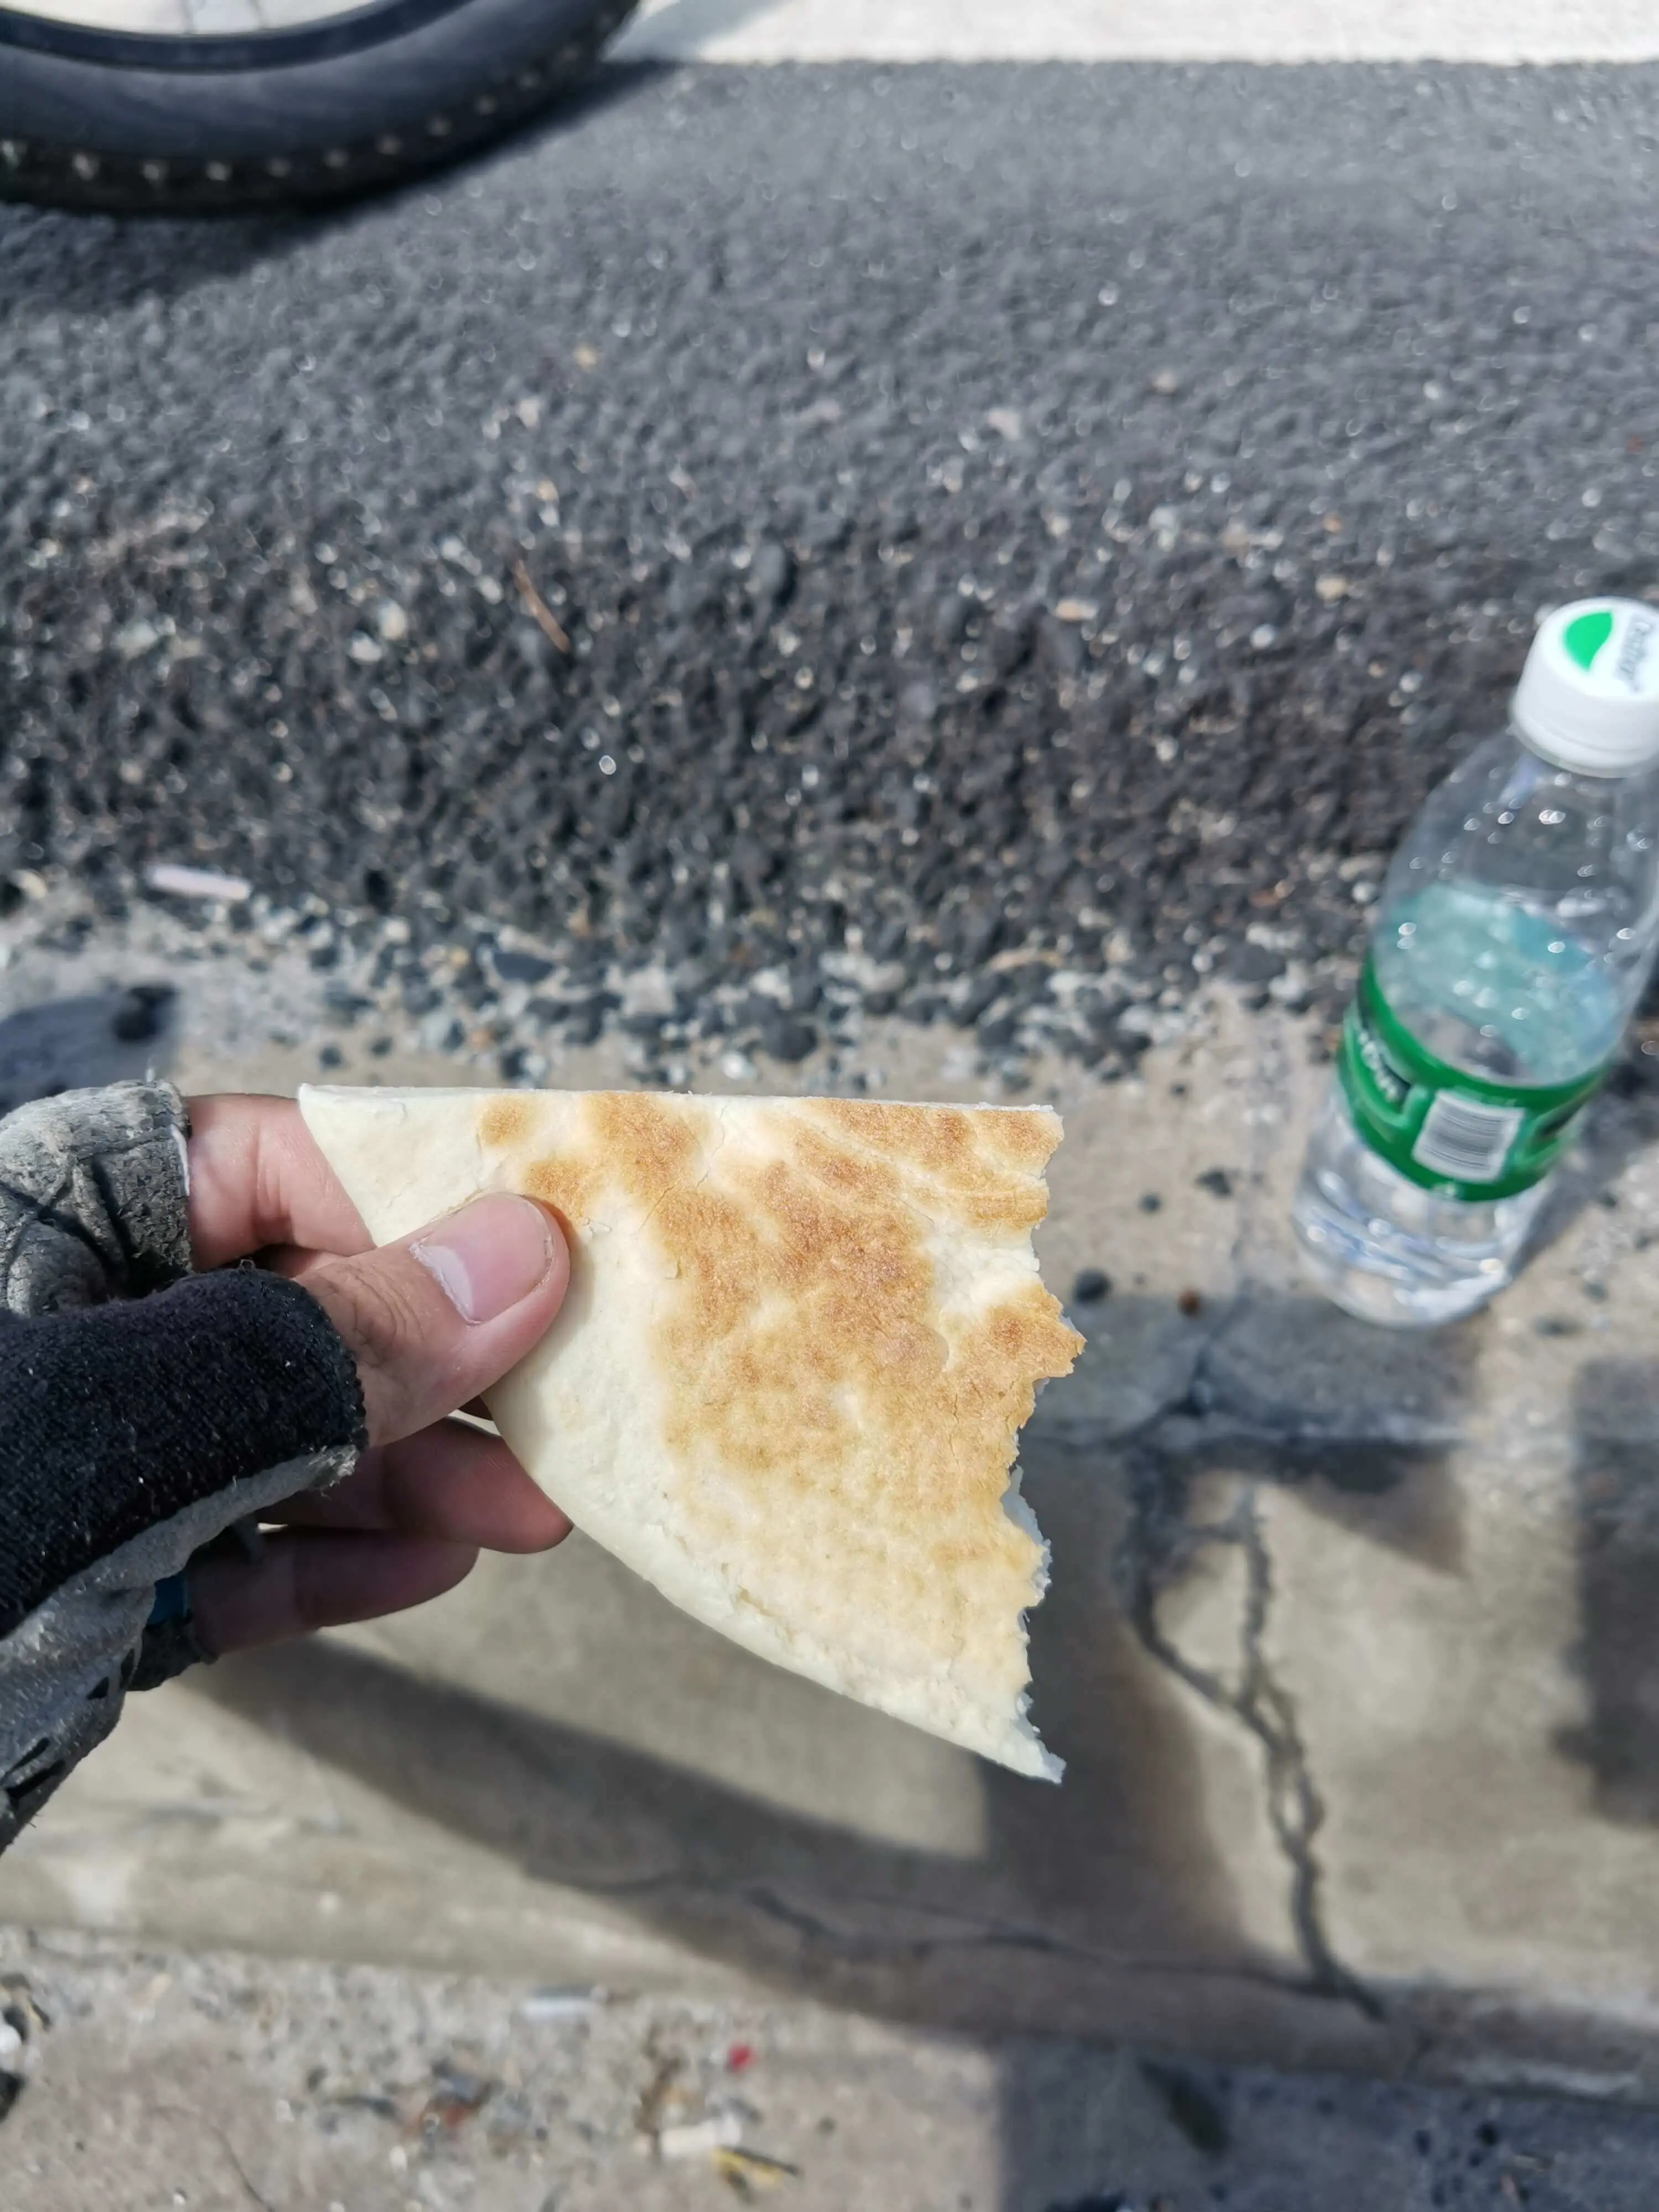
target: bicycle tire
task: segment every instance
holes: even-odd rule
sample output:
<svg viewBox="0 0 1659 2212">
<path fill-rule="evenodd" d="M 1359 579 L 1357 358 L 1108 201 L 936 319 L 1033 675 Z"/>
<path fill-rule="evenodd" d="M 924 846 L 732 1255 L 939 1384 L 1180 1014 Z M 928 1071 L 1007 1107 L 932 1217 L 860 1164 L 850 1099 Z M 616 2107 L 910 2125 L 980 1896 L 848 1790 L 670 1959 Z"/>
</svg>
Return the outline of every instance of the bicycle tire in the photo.
<svg viewBox="0 0 1659 2212">
<path fill-rule="evenodd" d="M 190 37 L 103 31 L 31 15 L 0 3 L 0 198 L 120 214 L 200 214 L 335 199 L 397 184 L 500 137 L 571 90 L 632 10 L 635 0 L 390 0 L 295 29 L 233 36 Z"/>
</svg>

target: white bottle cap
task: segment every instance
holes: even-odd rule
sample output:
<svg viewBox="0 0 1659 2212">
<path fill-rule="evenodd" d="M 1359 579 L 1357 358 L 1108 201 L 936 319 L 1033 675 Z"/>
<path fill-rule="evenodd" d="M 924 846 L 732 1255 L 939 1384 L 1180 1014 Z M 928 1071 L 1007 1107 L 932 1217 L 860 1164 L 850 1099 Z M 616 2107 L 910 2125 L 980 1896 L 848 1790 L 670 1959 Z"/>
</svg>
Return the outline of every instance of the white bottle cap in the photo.
<svg viewBox="0 0 1659 2212">
<path fill-rule="evenodd" d="M 1515 724 L 1531 750 L 1559 767 L 1597 776 L 1629 775 L 1659 758 L 1659 609 L 1621 598 L 1578 601 L 1552 611 L 1537 630 L 1512 703 Z"/>
</svg>

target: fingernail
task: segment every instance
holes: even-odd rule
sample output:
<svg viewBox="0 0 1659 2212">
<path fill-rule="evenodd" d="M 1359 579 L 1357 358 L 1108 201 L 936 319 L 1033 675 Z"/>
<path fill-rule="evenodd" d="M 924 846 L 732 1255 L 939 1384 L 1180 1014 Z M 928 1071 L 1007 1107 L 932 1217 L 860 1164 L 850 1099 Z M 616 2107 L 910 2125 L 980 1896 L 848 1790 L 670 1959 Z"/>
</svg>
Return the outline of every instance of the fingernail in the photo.
<svg viewBox="0 0 1659 2212">
<path fill-rule="evenodd" d="M 506 1194 L 479 1198 L 422 1236 L 410 1248 L 412 1256 L 434 1277 L 464 1321 L 475 1324 L 494 1320 L 535 1291 L 546 1279 L 557 1255 L 552 1224 L 542 1209 L 529 1200 Z"/>
</svg>

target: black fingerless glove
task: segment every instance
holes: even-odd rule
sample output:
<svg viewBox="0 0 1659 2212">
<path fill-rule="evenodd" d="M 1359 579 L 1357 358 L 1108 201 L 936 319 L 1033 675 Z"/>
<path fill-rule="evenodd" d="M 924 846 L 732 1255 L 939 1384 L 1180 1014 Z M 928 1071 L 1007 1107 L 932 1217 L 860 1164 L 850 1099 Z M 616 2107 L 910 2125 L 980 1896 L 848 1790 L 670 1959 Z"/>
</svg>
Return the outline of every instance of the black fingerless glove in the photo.
<svg viewBox="0 0 1659 2212">
<path fill-rule="evenodd" d="M 33 1103 L 0 1121 L 0 1850 L 113 1724 L 128 1687 L 149 1687 L 204 1654 L 195 1638 L 179 1578 L 192 1553 L 283 1498 L 348 1474 L 364 1443 L 362 1401 L 352 1358 L 322 1308 L 299 1285 L 249 1266 L 194 1277 L 189 1255 L 185 1106 L 170 1085 L 131 1083 Z"/>
</svg>

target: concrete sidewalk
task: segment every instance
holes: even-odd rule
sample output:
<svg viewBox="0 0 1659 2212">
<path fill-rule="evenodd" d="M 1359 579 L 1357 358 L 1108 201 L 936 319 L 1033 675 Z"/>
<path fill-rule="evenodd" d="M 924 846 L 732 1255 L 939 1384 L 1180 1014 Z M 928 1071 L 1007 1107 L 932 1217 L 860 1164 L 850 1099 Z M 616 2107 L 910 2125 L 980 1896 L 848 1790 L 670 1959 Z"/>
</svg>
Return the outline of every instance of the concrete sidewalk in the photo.
<svg viewBox="0 0 1659 2212">
<path fill-rule="evenodd" d="M 731 1998 L 782 1989 L 933 2028 L 1060 2031 L 1236 2057 L 1647 2099 L 1659 2094 L 1659 1532 L 1649 1478 L 1659 1419 L 1650 1240 L 1659 1237 L 1658 1109 L 1636 1061 L 1562 1193 L 1548 1248 L 1493 1312 L 1450 1332 L 1399 1338 L 1348 1322 L 1299 1285 L 1283 1224 L 1303 1128 L 1323 1079 L 1304 1018 L 1219 994 L 1170 1023 L 1130 1083 L 1039 1070 L 1068 1121 L 1042 1247 L 1048 1277 L 1064 1293 L 1085 1267 L 1106 1270 L 1111 1294 L 1074 1310 L 1091 1341 L 1076 1376 L 1044 1394 L 1026 1449 L 1027 1491 L 1054 1547 L 1054 1588 L 1033 1625 L 1037 1714 L 1070 1771 L 1058 1792 L 1026 1784 L 758 1663 L 672 1611 L 579 1538 L 550 1560 L 489 1560 L 459 1594 L 392 1623 L 222 1664 L 144 1700 L 0 1866 L 0 1913 L 12 1922 L 170 1943 Z M 186 1084 L 289 1083 L 315 1068 L 315 1047 L 270 1042 L 271 1026 L 318 1018 L 298 956 L 252 981 L 228 957 L 186 966 L 170 1051 Z M 985 1085 L 952 1032 L 871 1024 L 835 1079 L 898 1096 L 977 1097 Z M 19 947 L 6 979 L 11 1004 L 143 980 L 170 951 L 156 935 L 105 951 Z M 453 1063 L 365 1056 L 344 1033 L 338 1079 L 457 1079 Z M 550 1080 L 590 1084 L 623 1073 L 605 1046 L 569 1054 Z M 814 1061 L 747 1087 L 822 1085 Z"/>
</svg>

